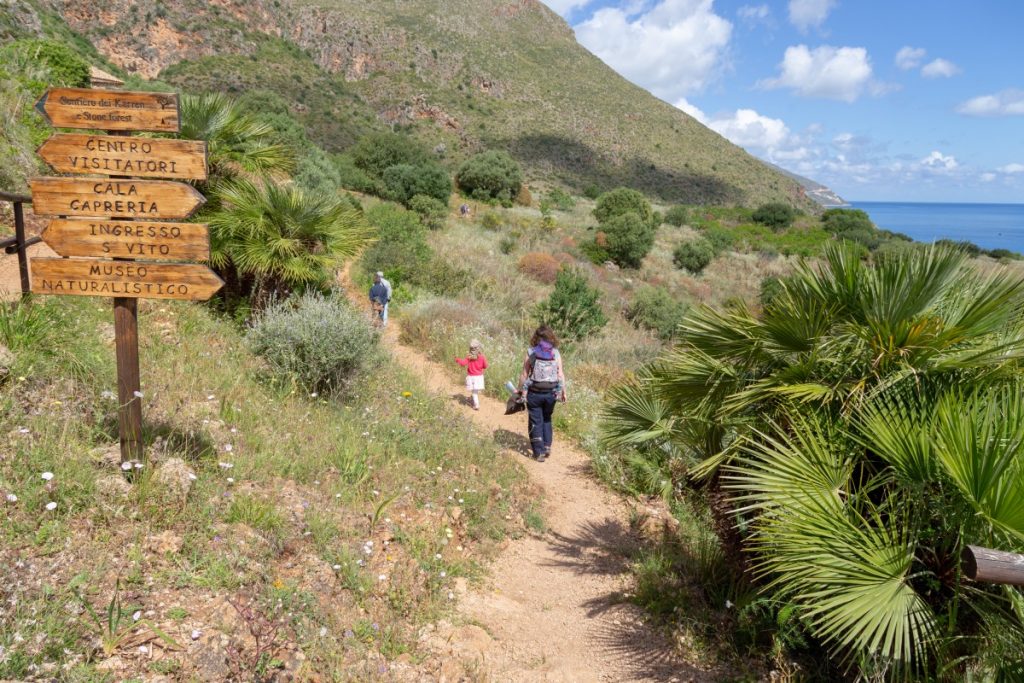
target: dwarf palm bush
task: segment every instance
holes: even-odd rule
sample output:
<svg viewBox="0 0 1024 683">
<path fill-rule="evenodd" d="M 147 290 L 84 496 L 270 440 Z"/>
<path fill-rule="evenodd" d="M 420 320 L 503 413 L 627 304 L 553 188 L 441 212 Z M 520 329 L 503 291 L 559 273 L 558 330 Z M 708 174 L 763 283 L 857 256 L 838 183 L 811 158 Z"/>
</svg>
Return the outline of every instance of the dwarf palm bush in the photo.
<svg viewBox="0 0 1024 683">
<path fill-rule="evenodd" d="M 720 311 L 703 308 L 691 312 L 681 325 L 676 348 L 630 386 L 617 390 L 607 414 L 606 437 L 610 442 L 669 454 L 690 468 L 690 474 L 731 495 L 731 505 L 718 514 L 739 524 L 743 547 L 751 554 L 753 575 L 776 603 L 795 605 L 811 636 L 837 659 L 872 681 L 918 677 L 946 680 L 1017 680 L 1024 670 L 1024 599 L 1019 591 L 966 584 L 959 573 L 959 553 L 967 542 L 1024 551 L 1024 378 L 1019 361 L 1024 353 L 1024 283 L 1003 271 L 980 276 L 956 250 L 933 248 L 886 254 L 867 266 L 850 246 L 829 248 L 821 267 L 803 266 L 782 282 L 759 319 L 740 303 Z"/>
<path fill-rule="evenodd" d="M 326 288 L 330 283 L 334 272 L 346 258 L 354 256 L 370 239 L 371 230 L 362 215 L 348 203 L 332 196 L 309 194 L 294 186 L 265 185 L 261 187 L 244 180 L 237 180 L 222 188 L 223 208 L 211 218 L 211 263 L 221 271 L 233 266 L 239 278 L 252 280 L 257 293 L 271 294 L 309 287 Z"/>
</svg>

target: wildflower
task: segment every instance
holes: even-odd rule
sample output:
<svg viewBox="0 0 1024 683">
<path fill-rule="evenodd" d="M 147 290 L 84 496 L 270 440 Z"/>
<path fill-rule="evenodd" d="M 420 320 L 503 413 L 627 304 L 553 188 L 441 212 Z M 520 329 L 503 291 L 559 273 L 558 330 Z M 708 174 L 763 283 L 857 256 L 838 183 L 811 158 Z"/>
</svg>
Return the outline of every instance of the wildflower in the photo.
<svg viewBox="0 0 1024 683">
<path fill-rule="evenodd" d="M 442 559 L 442 555 L 438 553 L 439 554 L 435 554 L 435 559 L 440 560 Z"/>
<path fill-rule="evenodd" d="M 319 633 L 320 637 L 325 637 L 327 634 L 328 630 L 326 627 L 322 627 L 319 629 Z"/>
<path fill-rule="evenodd" d="M 41 476 L 43 480 L 48 481 L 52 480 L 54 478 L 54 474 L 49 471 L 45 471 L 47 472 L 43 472 Z"/>
<path fill-rule="evenodd" d="M 447 575 L 446 571 L 442 571 L 438 574 L 441 578 L 445 578 Z"/>
<path fill-rule="evenodd" d="M 346 629 L 343 634 L 345 638 L 350 638 L 354 637 L 354 633 L 355 632 L 350 629 Z"/>
<path fill-rule="evenodd" d="M 139 621 L 142 615 L 142 610 L 138 610 L 133 613 L 132 617 L 133 621 Z"/>
<path fill-rule="evenodd" d="M 233 445 L 230 443 L 224 445 L 223 450 L 226 452 L 232 452 L 233 450 Z"/>
<path fill-rule="evenodd" d="M 120 468 L 124 471 L 128 471 L 132 469 L 132 464 L 129 462 L 122 462 Z"/>
<path fill-rule="evenodd" d="M 408 398 L 412 396 L 412 392 L 408 391 L 404 391 L 403 390 L 402 395 L 404 398 Z"/>
<path fill-rule="evenodd" d="M 45 506 L 46 511 L 52 511 L 56 509 L 58 503 L 50 501 L 52 502 L 48 502 Z"/>
<path fill-rule="evenodd" d="M 445 530 L 445 534 L 447 538 L 452 538 L 454 534 L 451 528 L 446 527 Z"/>
<path fill-rule="evenodd" d="M 198 629 L 194 629 L 191 633 L 191 639 L 194 641 L 199 639 L 202 635 L 202 631 Z"/>
<path fill-rule="evenodd" d="M 315 398 L 318 397 L 318 393 L 317 392 L 313 392 L 309 394 L 311 398 Z"/>
<path fill-rule="evenodd" d="M 140 645 L 138 649 L 141 654 L 147 654 L 149 651 L 148 647 L 145 645 Z"/>
<path fill-rule="evenodd" d="M 207 400 L 211 400 L 209 401 L 215 400 L 215 395 L 211 394 L 207 396 Z"/>
<path fill-rule="evenodd" d="M 116 394 L 109 390 L 105 390 L 101 392 L 101 398 L 105 399 L 110 400 L 116 399 Z"/>
<path fill-rule="evenodd" d="M 231 477 L 228 477 L 226 481 L 227 481 L 228 484 L 232 484 L 235 483 L 235 479 Z"/>
<path fill-rule="evenodd" d="M 387 580 L 387 576 L 384 574 L 380 574 L 378 578 L 382 582 Z"/>
<path fill-rule="evenodd" d="M 139 398 L 143 398 L 144 395 L 143 392 L 137 390 L 133 392 L 134 397 Z"/>
<path fill-rule="evenodd" d="M 279 589 L 283 588 L 284 586 L 284 582 L 279 578 L 274 580 L 273 584 L 272 584 L 274 588 Z"/>
<path fill-rule="evenodd" d="M 229 469 L 233 468 L 233 463 L 222 462 L 218 462 L 218 466 L 222 469 Z"/>
<path fill-rule="evenodd" d="M 335 498 L 341 499 L 341 493 L 337 493 L 336 495 L 335 493 Z"/>
<path fill-rule="evenodd" d="M 731 601 L 727 599 L 725 602 L 725 607 L 726 609 L 730 609 L 735 605 Z"/>
<path fill-rule="evenodd" d="M 341 567 L 341 565 L 340 564 L 337 564 L 333 565 L 333 570 L 336 571 L 340 571 Z"/>
<path fill-rule="evenodd" d="M 6 494 L 6 496 L 7 501 L 12 503 L 17 502 L 18 498 L 14 493 L 10 493 Z"/>
<path fill-rule="evenodd" d="M 196 474 L 190 472 L 188 475 L 188 478 L 193 481 L 197 480 L 197 475 L 194 475 Z"/>
<path fill-rule="evenodd" d="M 134 468 L 137 469 L 143 469 L 144 465 L 144 464 L 140 462 L 136 462 L 135 464 L 134 462 Z"/>
<path fill-rule="evenodd" d="M 21 427 L 17 430 L 22 434 L 26 434 L 30 432 L 31 431 L 27 428 L 25 427 Z"/>
</svg>

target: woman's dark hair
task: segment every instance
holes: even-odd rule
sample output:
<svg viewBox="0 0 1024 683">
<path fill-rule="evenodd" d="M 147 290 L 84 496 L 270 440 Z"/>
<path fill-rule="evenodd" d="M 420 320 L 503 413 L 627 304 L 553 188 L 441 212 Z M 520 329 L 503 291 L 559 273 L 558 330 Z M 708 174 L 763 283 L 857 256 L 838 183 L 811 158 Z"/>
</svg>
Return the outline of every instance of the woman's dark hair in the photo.
<svg viewBox="0 0 1024 683">
<path fill-rule="evenodd" d="M 559 345 L 559 341 L 553 330 L 546 325 L 539 326 L 532 336 L 530 343 L 531 347 L 536 346 L 543 340 L 549 342 L 553 347 L 557 348 Z"/>
</svg>

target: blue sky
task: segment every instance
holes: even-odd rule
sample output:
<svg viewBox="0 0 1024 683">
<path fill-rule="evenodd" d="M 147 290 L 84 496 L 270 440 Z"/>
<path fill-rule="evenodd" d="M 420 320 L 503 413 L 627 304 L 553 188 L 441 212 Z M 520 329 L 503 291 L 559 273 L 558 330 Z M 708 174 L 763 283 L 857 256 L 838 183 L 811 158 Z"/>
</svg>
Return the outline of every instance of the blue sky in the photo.
<svg viewBox="0 0 1024 683">
<path fill-rule="evenodd" d="M 754 154 L 826 184 L 849 200 L 912 201 L 1024 202 L 1024 3 L 1019 0 L 895 0 L 542 0 L 574 26 L 578 40 L 623 75 L 685 111 Z"/>
</svg>

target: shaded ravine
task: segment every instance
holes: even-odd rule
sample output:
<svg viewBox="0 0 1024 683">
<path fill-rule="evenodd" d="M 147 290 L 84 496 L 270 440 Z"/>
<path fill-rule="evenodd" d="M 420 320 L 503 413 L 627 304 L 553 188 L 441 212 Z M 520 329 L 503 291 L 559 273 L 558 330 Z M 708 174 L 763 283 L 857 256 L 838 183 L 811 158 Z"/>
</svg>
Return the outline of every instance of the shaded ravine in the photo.
<svg viewBox="0 0 1024 683">
<path fill-rule="evenodd" d="M 505 417 L 503 402 L 483 396 L 479 412 L 471 409 L 460 384 L 440 365 L 400 340 L 400 320 L 392 319 L 382 336 L 398 362 L 419 376 L 432 393 L 450 396 L 460 414 L 469 419 L 480 432 L 503 447 L 506 457 L 519 458 L 537 487 L 543 492 L 546 533 L 511 541 L 491 565 L 489 578 L 460 597 L 459 612 L 464 618 L 483 627 L 495 641 L 481 656 L 480 670 L 493 681 L 680 681 L 713 680 L 712 676 L 675 657 L 672 642 L 645 624 L 642 610 L 622 600 L 632 582 L 628 569 L 629 550 L 641 541 L 628 523 L 628 510 L 621 500 L 589 475 L 589 457 L 556 434 L 552 456 L 542 464 L 529 459 L 525 413 Z M 354 304 L 368 309 L 363 287 L 353 287 L 347 271 L 340 278 Z"/>
</svg>

